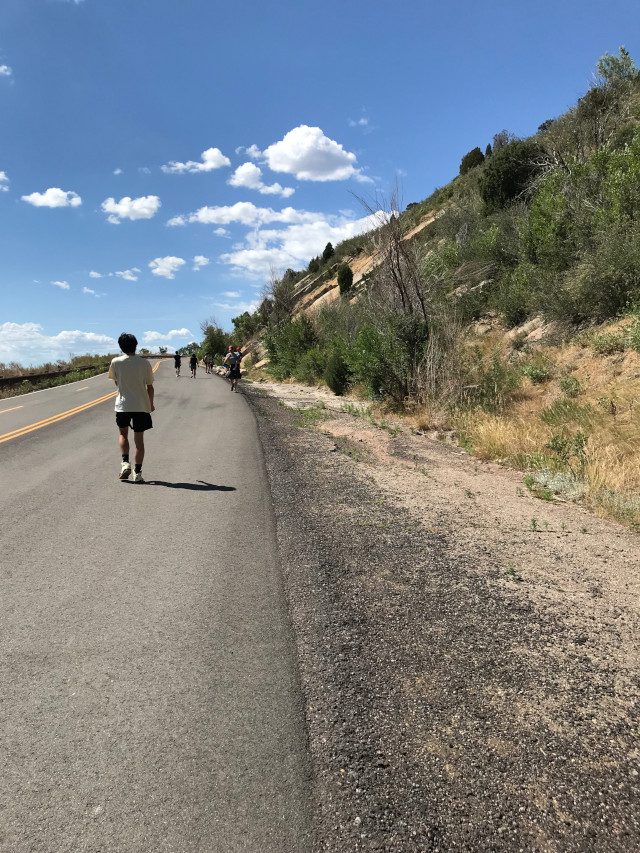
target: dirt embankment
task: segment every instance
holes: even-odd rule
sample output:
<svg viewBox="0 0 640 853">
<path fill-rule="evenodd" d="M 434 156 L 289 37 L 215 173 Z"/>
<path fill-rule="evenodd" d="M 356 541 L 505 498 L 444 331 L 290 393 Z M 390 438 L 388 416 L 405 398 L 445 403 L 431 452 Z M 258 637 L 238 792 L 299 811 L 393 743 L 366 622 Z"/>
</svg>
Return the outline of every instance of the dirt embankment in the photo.
<svg viewBox="0 0 640 853">
<path fill-rule="evenodd" d="M 437 851 L 557 853 L 629 853 L 640 849 L 638 625 L 640 621 L 640 539 L 625 529 L 588 515 L 572 504 L 541 502 L 522 489 L 522 475 L 489 463 L 480 463 L 458 449 L 390 424 L 380 424 L 341 409 L 347 402 L 302 386 L 247 386 L 265 445 L 291 612 L 297 636 L 317 794 L 318 851 Z M 299 412 L 320 402 L 331 408 Z"/>
</svg>

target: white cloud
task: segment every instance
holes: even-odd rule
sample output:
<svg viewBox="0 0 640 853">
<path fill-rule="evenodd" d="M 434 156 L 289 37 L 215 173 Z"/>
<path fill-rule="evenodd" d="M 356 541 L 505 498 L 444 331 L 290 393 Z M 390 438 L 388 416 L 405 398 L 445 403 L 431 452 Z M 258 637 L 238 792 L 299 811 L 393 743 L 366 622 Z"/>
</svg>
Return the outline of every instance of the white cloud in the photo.
<svg viewBox="0 0 640 853">
<path fill-rule="evenodd" d="M 5 191 L 5 193 L 9 189 L 8 185 L 10 182 L 6 172 L 0 170 L 0 192 Z"/>
<path fill-rule="evenodd" d="M 302 125 L 288 132 L 282 140 L 268 147 L 264 152 L 264 157 L 271 171 L 293 174 L 300 180 L 318 181 L 345 180 L 352 177 L 363 179 L 360 169 L 356 168 L 357 159 L 355 154 L 345 150 L 341 144 L 325 136 L 321 128 Z"/>
<path fill-rule="evenodd" d="M 193 337 L 192 333 L 187 328 L 183 328 L 178 330 L 171 330 L 165 334 L 155 331 L 147 331 L 143 333 L 143 344 L 157 345 L 167 343 L 176 338 L 182 338 L 191 340 Z"/>
<path fill-rule="evenodd" d="M 139 167 L 137 171 L 138 171 L 139 174 L 143 175 L 147 175 L 151 174 L 151 169 L 147 167 Z"/>
<path fill-rule="evenodd" d="M 222 167 L 231 165 L 231 161 L 217 148 L 210 148 L 202 152 L 200 162 L 194 161 L 188 161 L 184 163 L 172 161 L 168 164 L 161 167 L 162 171 L 168 174 L 181 174 L 187 172 L 191 173 L 208 172 Z"/>
<path fill-rule="evenodd" d="M 229 236 L 229 234 L 228 230 L 222 227 L 221 227 L 214 229 L 214 233 L 218 236 L 225 237 Z"/>
<path fill-rule="evenodd" d="M 258 308 L 259 304 L 257 301 L 249 302 L 237 302 L 233 304 L 229 303 L 213 301 L 212 305 L 216 308 L 226 310 L 234 313 L 234 314 L 247 312 L 254 313 Z"/>
<path fill-rule="evenodd" d="M 62 331 L 53 336 L 45 335 L 42 326 L 36 323 L 29 322 L 21 324 L 7 322 L 0 324 L 0 361 L 7 362 L 15 361 L 26 366 L 69 358 L 71 353 L 82 353 L 86 352 L 104 354 L 118 351 L 117 341 L 110 336 L 76 330 L 72 331 Z"/>
<path fill-rule="evenodd" d="M 239 298 L 241 297 L 241 293 L 236 291 L 227 291 L 222 293 L 222 296 L 229 299 L 234 299 Z"/>
<path fill-rule="evenodd" d="M 52 281 L 51 284 L 60 288 L 61 289 L 65 290 L 69 290 L 70 289 L 70 285 L 65 281 Z"/>
<path fill-rule="evenodd" d="M 359 128 L 363 130 L 367 134 L 371 133 L 374 129 L 370 122 L 370 118 L 363 114 L 359 119 L 355 120 L 349 119 L 348 122 L 349 126 L 353 128 Z"/>
<path fill-rule="evenodd" d="M 102 210 L 109 214 L 108 221 L 114 224 L 119 224 L 122 219 L 138 220 L 139 219 L 151 219 L 156 213 L 161 206 L 161 202 L 158 196 L 151 195 L 134 199 L 127 197 L 123 197 L 118 203 L 112 197 L 105 200 L 102 204 Z"/>
<path fill-rule="evenodd" d="M 290 197 L 295 191 L 292 187 L 284 188 L 277 182 L 271 185 L 265 185 L 262 180 L 262 171 L 258 166 L 253 163 L 247 162 L 237 168 L 228 181 L 231 186 L 247 188 L 256 190 L 262 194 L 270 194 L 279 195 L 284 198 Z"/>
<path fill-rule="evenodd" d="M 276 211 L 271 208 L 260 208 L 249 202 L 238 202 L 231 206 L 204 207 L 186 216 L 176 216 L 166 224 L 174 226 L 197 222 L 203 224 L 227 225 L 234 223 L 251 226 L 275 222 L 290 223 L 309 221 L 314 221 L 321 215 L 297 210 L 291 207 L 287 207 L 280 211 Z"/>
<path fill-rule="evenodd" d="M 43 193 L 34 192 L 29 195 L 22 196 L 21 199 L 30 204 L 36 207 L 46 207 L 50 208 L 67 207 L 76 207 L 82 205 L 82 200 L 80 196 L 72 191 L 64 191 L 59 188 L 49 188 Z"/>
<path fill-rule="evenodd" d="M 114 175 L 121 175 L 123 174 L 123 170 L 120 168 L 116 168 L 113 172 Z"/>
<path fill-rule="evenodd" d="M 0 66 L 0 76 L 12 77 L 13 72 L 12 68 L 4 64 Z"/>
<path fill-rule="evenodd" d="M 130 281 L 138 281 L 138 275 L 136 275 L 142 271 L 137 268 L 131 268 L 133 269 L 122 271 L 116 271 L 115 275 L 125 280 Z"/>
<path fill-rule="evenodd" d="M 260 150 L 257 145 L 253 144 L 247 148 L 244 146 L 240 146 L 237 148 L 235 150 L 236 155 L 245 154 L 252 159 L 259 159 L 263 156 Z"/>
<path fill-rule="evenodd" d="M 96 296 L 98 295 L 95 290 L 92 289 L 85 286 L 84 288 L 83 286 L 82 293 L 84 294 L 88 294 Z"/>
<path fill-rule="evenodd" d="M 174 279 L 175 277 L 174 273 L 177 271 L 186 263 L 184 259 L 172 256 L 168 256 L 163 258 L 157 258 L 150 262 L 149 265 L 154 275 L 161 276 L 170 279 Z"/>
<path fill-rule="evenodd" d="M 192 269 L 196 271 L 200 270 L 203 267 L 209 264 L 210 260 L 204 256 L 194 256 L 193 261 L 194 265 Z"/>
<path fill-rule="evenodd" d="M 267 274 L 271 269 L 299 268 L 308 262 L 310 258 L 320 253 L 328 241 L 335 245 L 344 240 L 378 227 L 381 223 L 378 215 L 369 216 L 355 220 L 342 217 L 323 218 L 319 214 L 314 222 L 295 223 L 284 229 L 269 229 L 257 230 L 247 235 L 245 243 L 231 251 L 220 256 L 223 262 L 232 266 L 236 272 L 248 273 L 255 276 Z"/>
<path fill-rule="evenodd" d="M 102 276 L 100 273 L 92 270 L 92 271 L 89 272 L 89 277 L 94 279 L 101 278 Z"/>
</svg>

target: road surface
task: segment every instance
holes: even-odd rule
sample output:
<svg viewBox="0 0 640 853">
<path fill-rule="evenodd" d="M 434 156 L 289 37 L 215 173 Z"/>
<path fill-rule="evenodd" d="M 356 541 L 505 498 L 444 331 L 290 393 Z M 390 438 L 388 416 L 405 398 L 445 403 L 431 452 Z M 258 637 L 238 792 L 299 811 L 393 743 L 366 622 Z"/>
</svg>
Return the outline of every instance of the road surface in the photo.
<svg viewBox="0 0 640 853">
<path fill-rule="evenodd" d="M 269 490 L 252 415 L 243 398 L 217 376 L 175 377 L 172 361 L 157 364 L 154 429 L 146 434 L 145 485 L 117 480 L 120 467 L 112 385 L 105 376 L 0 402 L 0 467 L 1 493 L 0 634 L 2 642 L 0 697 L 0 850 L 4 853 L 211 853 L 302 853 L 311 849 L 310 784 L 303 711 L 294 649 L 279 571 Z"/>
</svg>

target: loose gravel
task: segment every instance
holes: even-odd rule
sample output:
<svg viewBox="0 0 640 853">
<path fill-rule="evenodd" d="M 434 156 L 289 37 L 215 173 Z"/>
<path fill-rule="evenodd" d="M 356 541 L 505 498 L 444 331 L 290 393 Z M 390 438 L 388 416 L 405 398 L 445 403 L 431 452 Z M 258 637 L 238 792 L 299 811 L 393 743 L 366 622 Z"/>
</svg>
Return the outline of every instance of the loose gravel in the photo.
<svg viewBox="0 0 640 853">
<path fill-rule="evenodd" d="M 600 631 L 595 616 L 524 595 L 518 571 L 504 569 L 505 536 L 486 539 L 443 501 L 435 501 L 428 520 L 377 484 L 365 447 L 346 438 L 340 440 L 300 426 L 299 414 L 248 386 L 246 394 L 256 414 L 270 479 L 290 613 L 296 634 L 315 782 L 317 839 L 313 853 L 352 851 L 466 851 L 470 853 L 630 853 L 640 851 L 638 674 L 619 653 L 621 638 L 629 642 L 623 626 Z"/>
</svg>

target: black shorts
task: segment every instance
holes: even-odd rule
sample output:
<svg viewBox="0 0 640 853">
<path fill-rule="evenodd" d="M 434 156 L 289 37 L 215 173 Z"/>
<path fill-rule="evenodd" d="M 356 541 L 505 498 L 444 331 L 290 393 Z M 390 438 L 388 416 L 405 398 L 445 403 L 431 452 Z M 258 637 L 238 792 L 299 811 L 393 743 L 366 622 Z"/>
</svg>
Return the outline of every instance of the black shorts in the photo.
<svg viewBox="0 0 640 853">
<path fill-rule="evenodd" d="M 153 427 L 151 415 L 146 412 L 116 412 L 116 423 L 119 428 L 132 427 L 135 432 L 143 432 Z"/>
<path fill-rule="evenodd" d="M 237 379 L 241 378 L 240 370 L 240 366 L 235 366 L 230 368 L 230 378 L 234 378 Z"/>
</svg>

